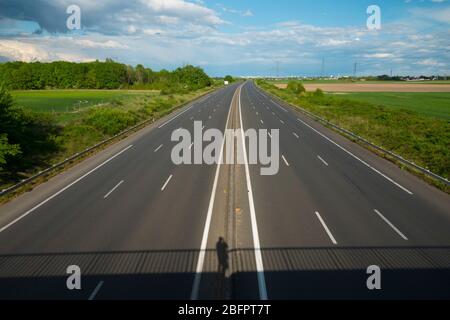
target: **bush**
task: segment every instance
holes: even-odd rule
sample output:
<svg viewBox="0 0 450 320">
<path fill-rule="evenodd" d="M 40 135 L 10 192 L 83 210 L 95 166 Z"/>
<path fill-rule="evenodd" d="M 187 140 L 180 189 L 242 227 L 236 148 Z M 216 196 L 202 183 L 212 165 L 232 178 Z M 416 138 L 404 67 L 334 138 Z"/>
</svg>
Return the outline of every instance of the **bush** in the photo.
<svg viewBox="0 0 450 320">
<path fill-rule="evenodd" d="M 119 133 L 137 122 L 136 117 L 132 115 L 132 114 L 120 109 L 102 108 L 97 108 L 89 111 L 88 115 L 84 121 L 87 124 L 92 126 L 96 128 L 105 134 L 111 136 Z"/>
<path fill-rule="evenodd" d="M 295 81 L 293 80 L 288 82 L 287 90 L 291 92 L 296 94 L 300 94 L 306 92 L 305 88 L 304 88 L 303 84 L 298 81 Z"/>
<path fill-rule="evenodd" d="M 320 98 L 324 97 L 324 92 L 321 90 L 323 89 L 317 88 L 313 94 L 316 97 Z"/>
<path fill-rule="evenodd" d="M 0 171 L 4 170 L 3 169 L 3 167 L 7 162 L 8 157 L 13 157 L 18 155 L 21 153 L 20 148 L 20 146 L 16 144 L 15 145 L 11 144 L 9 144 L 7 136 L 7 134 L 0 134 Z"/>
</svg>

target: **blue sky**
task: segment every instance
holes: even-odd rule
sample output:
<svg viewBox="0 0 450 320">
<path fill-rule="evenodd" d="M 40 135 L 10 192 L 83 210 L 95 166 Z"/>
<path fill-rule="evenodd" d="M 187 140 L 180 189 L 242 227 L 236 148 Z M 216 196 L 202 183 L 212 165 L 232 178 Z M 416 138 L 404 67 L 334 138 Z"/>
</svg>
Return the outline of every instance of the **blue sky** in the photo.
<svg viewBox="0 0 450 320">
<path fill-rule="evenodd" d="M 202 66 L 210 75 L 275 75 L 278 69 L 279 75 L 321 75 L 323 60 L 325 75 L 351 75 L 356 62 L 358 75 L 377 74 L 438 74 L 450 74 L 450 0 L 347 0 L 343 1 L 321 0 L 281 0 L 277 1 L 259 0 L 230 0 L 226 1 L 208 0 L 115 0 L 103 1 L 81 0 L 2 0 L 0 4 L 0 60 L 46 61 L 59 60 L 79 61 L 102 60 L 109 57 L 127 64 L 143 64 L 154 69 L 171 69 L 186 63 Z M 82 30 L 73 32 L 66 28 L 66 8 L 73 3 L 80 7 Z M 381 31 L 367 30 L 367 7 L 374 4 L 381 8 Z"/>
</svg>

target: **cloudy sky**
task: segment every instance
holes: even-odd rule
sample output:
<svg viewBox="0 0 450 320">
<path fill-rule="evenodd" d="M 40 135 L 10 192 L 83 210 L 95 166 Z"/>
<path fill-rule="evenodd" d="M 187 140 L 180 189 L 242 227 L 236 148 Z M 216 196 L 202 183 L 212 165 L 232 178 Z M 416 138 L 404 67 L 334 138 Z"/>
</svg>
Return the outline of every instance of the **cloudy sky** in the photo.
<svg viewBox="0 0 450 320">
<path fill-rule="evenodd" d="M 0 61 L 20 60 L 25 61 L 49 61 L 58 60 L 81 61 L 102 60 L 108 57 L 121 62 L 134 65 L 140 63 L 157 70 L 164 68 L 170 69 L 188 63 L 201 66 L 211 75 L 275 75 L 278 69 L 279 75 L 321 75 L 323 63 L 326 75 L 348 75 L 353 73 L 355 62 L 358 75 L 375 74 L 414 74 L 450 74 L 450 0 L 276 0 L 42 0 L 0 0 Z M 381 8 L 382 30 L 368 30 L 366 23 L 368 16 L 367 7 L 375 3 Z M 73 4 L 81 8 L 81 30 L 69 30 L 66 25 L 68 7 Z"/>
</svg>

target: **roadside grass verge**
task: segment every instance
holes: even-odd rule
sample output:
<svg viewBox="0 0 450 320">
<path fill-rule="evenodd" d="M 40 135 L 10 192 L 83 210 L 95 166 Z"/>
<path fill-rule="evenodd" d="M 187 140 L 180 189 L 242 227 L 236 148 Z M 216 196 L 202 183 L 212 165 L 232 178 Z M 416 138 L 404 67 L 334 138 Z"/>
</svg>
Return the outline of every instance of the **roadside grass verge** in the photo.
<svg viewBox="0 0 450 320">
<path fill-rule="evenodd" d="M 450 175 L 450 121 L 426 116 L 416 111 L 392 108 L 363 101 L 348 100 L 345 96 L 325 95 L 321 92 L 296 94 L 287 90 L 280 89 L 264 81 L 258 81 L 258 85 L 265 90 L 277 96 L 290 104 L 301 107 L 337 125 L 350 131 L 383 148 L 399 155 L 448 179 Z M 450 188 L 442 183 L 426 178 L 430 182 L 446 192 L 450 193 Z M 422 178 L 424 175 L 419 174 Z"/>
<path fill-rule="evenodd" d="M 450 121 L 450 92 L 434 93 L 436 92 L 416 92 L 412 93 L 402 92 L 363 92 L 359 93 L 344 93 L 341 98 L 363 102 L 367 102 L 374 105 L 379 105 L 391 109 L 412 111 L 424 116 L 427 116 Z M 337 94 L 330 94 L 330 96 L 336 96 Z"/>
<path fill-rule="evenodd" d="M 37 95 L 33 92 L 28 93 L 34 98 L 28 97 L 30 105 L 21 108 L 16 101 L 15 107 L 28 114 L 47 119 L 51 125 L 52 131 L 48 146 L 43 149 L 41 144 L 38 150 L 39 159 L 35 157 L 36 152 L 27 157 L 28 153 L 23 153 L 25 161 L 20 163 L 13 161 L 10 166 L 0 170 L 0 189 L 4 189 L 76 154 L 133 126 L 146 120 L 156 120 L 169 114 L 186 103 L 218 87 L 218 86 L 205 88 L 182 94 L 161 94 L 157 91 L 136 91 L 131 93 L 116 91 L 98 93 L 104 96 L 109 94 L 111 98 L 108 103 L 104 101 L 100 104 L 92 104 L 79 109 L 70 111 L 66 108 L 59 108 L 59 112 L 37 111 L 31 111 L 34 106 L 44 105 L 49 92 L 44 92 Z M 2 196 L 0 200 L 0 204 L 46 180 L 53 175 L 44 177 L 40 178 L 30 186 L 21 187 L 10 195 Z M 67 90 L 50 93 L 58 96 L 66 106 L 73 102 L 73 94 L 68 94 L 67 101 L 63 101 Z M 86 90 L 80 90 L 84 92 L 74 92 L 77 99 L 81 96 L 86 97 Z M 98 97 L 97 92 L 93 92 L 94 96 Z"/>
</svg>

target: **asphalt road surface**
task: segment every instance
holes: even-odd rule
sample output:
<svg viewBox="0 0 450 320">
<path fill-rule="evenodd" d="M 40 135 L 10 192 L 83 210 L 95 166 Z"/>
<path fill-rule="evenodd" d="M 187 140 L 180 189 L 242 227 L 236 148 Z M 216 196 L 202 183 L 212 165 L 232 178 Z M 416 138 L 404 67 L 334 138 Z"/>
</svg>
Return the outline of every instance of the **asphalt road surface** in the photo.
<svg viewBox="0 0 450 320">
<path fill-rule="evenodd" d="M 294 110 L 275 101 L 248 80 L 222 88 L 110 147 L 25 194 L 0 207 L 0 299 L 408 299 L 450 299 L 450 197 Z M 261 176 L 260 165 L 239 164 L 175 165 L 171 159 L 171 152 L 176 143 L 171 141 L 171 134 L 181 128 L 194 132 L 194 121 L 201 121 L 205 129 L 279 129 L 279 173 L 272 176 Z M 81 290 L 68 290 L 66 282 L 69 276 L 67 267 L 77 265 L 81 271 Z M 367 267 L 377 265 L 381 272 L 381 290 L 369 290 Z M 244 148 L 246 156 L 250 146 L 248 142 L 242 145 L 236 144 L 233 149 Z"/>
</svg>

